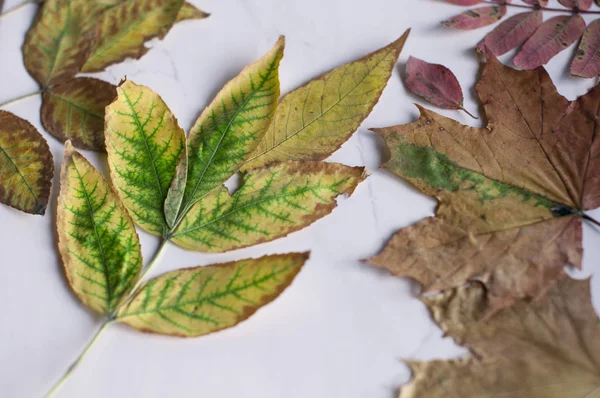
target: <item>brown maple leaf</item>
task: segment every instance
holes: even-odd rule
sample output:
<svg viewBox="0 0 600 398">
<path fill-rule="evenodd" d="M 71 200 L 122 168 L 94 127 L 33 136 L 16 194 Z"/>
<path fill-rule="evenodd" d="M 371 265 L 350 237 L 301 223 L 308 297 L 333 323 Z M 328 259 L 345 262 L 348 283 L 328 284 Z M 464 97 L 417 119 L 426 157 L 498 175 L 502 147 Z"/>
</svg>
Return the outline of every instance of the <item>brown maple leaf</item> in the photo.
<svg viewBox="0 0 600 398">
<path fill-rule="evenodd" d="M 488 119 L 486 128 L 472 128 L 420 107 L 421 117 L 414 123 L 375 130 L 386 140 L 392 155 L 384 167 L 407 180 L 425 194 L 435 197 L 439 203 L 436 218 L 429 218 L 397 232 L 383 251 L 367 262 L 387 269 L 395 274 L 414 278 L 428 290 L 454 288 L 473 278 L 484 282 L 489 290 L 490 314 L 520 298 L 537 298 L 563 274 L 565 263 L 580 268 L 582 259 L 582 217 L 589 218 L 583 212 L 600 206 L 600 142 L 597 122 L 600 109 L 600 86 L 572 102 L 559 95 L 546 70 L 518 71 L 505 66 L 490 56 L 476 88 Z"/>
<path fill-rule="evenodd" d="M 485 288 L 478 282 L 423 299 L 435 320 L 448 335 L 471 350 L 472 355 L 454 360 L 438 360 L 426 362 L 409 362 L 414 374 L 412 382 L 401 389 L 400 398 L 461 398 L 484 397 L 537 398 L 600 398 L 600 320 L 592 307 L 589 282 L 564 278 L 551 287 L 543 298 L 535 302 L 519 301 L 488 319 L 484 319 L 488 304 Z"/>
</svg>

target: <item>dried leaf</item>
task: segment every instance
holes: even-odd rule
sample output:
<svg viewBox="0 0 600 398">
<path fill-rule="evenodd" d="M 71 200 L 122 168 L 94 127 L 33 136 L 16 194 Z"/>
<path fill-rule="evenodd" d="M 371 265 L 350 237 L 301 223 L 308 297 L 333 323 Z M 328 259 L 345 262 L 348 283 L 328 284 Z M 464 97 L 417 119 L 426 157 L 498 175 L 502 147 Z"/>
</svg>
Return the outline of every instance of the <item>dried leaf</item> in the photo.
<svg viewBox="0 0 600 398">
<path fill-rule="evenodd" d="M 75 78 L 65 83 L 52 87 L 42 94 L 41 121 L 46 130 L 62 141 L 70 140 L 74 146 L 79 148 L 105 152 L 104 127 L 105 109 L 116 97 L 116 87 L 106 82 L 91 78 Z"/>
<path fill-rule="evenodd" d="M 27 213 L 43 215 L 46 209 L 50 194 L 51 183 L 54 172 L 54 165 L 53 158 L 47 143 L 37 130 L 28 122 L 8 112 L 0 111 L 0 202 Z"/>
<path fill-rule="evenodd" d="M 548 0 L 523 0 L 524 2 L 528 4 L 537 6 L 542 7 L 547 7 L 548 3 Z"/>
<path fill-rule="evenodd" d="M 570 68 L 570 73 L 575 76 L 590 78 L 600 75 L 600 19 L 597 19 L 588 25 L 587 29 L 584 33 Z"/>
<path fill-rule="evenodd" d="M 43 3 L 33 24 L 27 34 L 22 50 L 25 67 L 30 74 L 41 86 L 46 87 L 66 82 L 80 72 L 84 64 L 94 49 L 99 38 L 97 27 L 87 25 L 84 17 L 90 10 L 89 2 L 72 2 L 68 0 L 48 0 Z"/>
<path fill-rule="evenodd" d="M 487 6 L 469 10 L 463 13 L 441 22 L 445 27 L 463 30 L 471 30 L 486 26 L 494 23 L 501 19 L 506 13 L 506 6 Z"/>
<path fill-rule="evenodd" d="M 117 316 L 117 320 L 142 331 L 184 337 L 199 336 L 234 326 L 248 318 L 259 309 L 272 301 L 290 285 L 308 258 L 308 253 L 294 253 L 290 254 L 267 256 L 260 258 L 173 271 L 153 279 L 140 288 L 132 300 L 122 307 Z"/>
<path fill-rule="evenodd" d="M 235 78 L 227 83 L 210 105 L 204 110 L 189 134 L 188 145 L 189 167 L 182 214 L 186 213 L 198 201 L 237 172 L 255 149 L 269 127 L 276 108 L 280 92 L 278 71 L 285 44 L 284 38 L 280 37 L 274 47 L 258 61 L 248 66 Z"/>
<path fill-rule="evenodd" d="M 186 2 L 181 8 L 177 16 L 175 23 L 178 23 L 186 20 L 190 20 L 203 19 L 208 17 L 211 15 L 199 9 L 192 4 Z"/>
<path fill-rule="evenodd" d="M 415 374 L 412 382 L 401 389 L 400 398 L 492 397 L 539 398 L 595 397 L 600 389 L 600 336 L 599 319 L 591 303 L 589 281 L 579 281 L 565 278 L 552 287 L 542 299 L 534 302 L 520 301 L 514 306 L 499 313 L 490 319 L 485 318 L 487 303 L 485 288 L 478 284 L 458 288 L 440 295 L 423 299 L 435 320 L 449 336 L 470 349 L 474 355 L 455 360 L 440 360 L 425 362 L 408 362 Z"/>
<path fill-rule="evenodd" d="M 322 160 L 329 156 L 345 142 L 369 114 L 377 102 L 390 77 L 399 55 L 409 34 L 408 30 L 395 42 L 360 59 L 332 70 L 311 81 L 283 97 L 273 118 L 273 122 L 260 143 L 241 170 L 248 170 L 287 160 Z"/>
<path fill-rule="evenodd" d="M 483 0 L 446 0 L 446 2 L 453 4 L 464 6 L 471 6 L 483 2 Z"/>
<path fill-rule="evenodd" d="M 565 7 L 584 11 L 589 9 L 590 8 L 592 4 L 592 0 L 558 0 L 559 3 Z"/>
<path fill-rule="evenodd" d="M 246 175 L 242 186 L 232 197 L 224 186 L 216 190 L 195 205 L 183 220 L 180 226 L 173 236 L 173 242 L 187 249 L 209 252 L 222 252 L 273 240 L 305 227 L 330 213 L 336 205 L 335 198 L 343 194 L 350 195 L 365 176 L 363 168 L 320 162 L 301 162 L 289 161 L 268 168 L 251 171 Z"/>
<path fill-rule="evenodd" d="M 108 66 L 120 62 L 128 58 L 140 59 L 149 49 L 144 44 L 149 40 L 155 38 L 163 38 L 172 26 L 184 2 L 183 0 L 129 0 L 106 9 L 101 15 L 100 34 L 100 39 L 83 67 L 82 72 L 96 72 L 104 70 Z"/>
<path fill-rule="evenodd" d="M 149 88 L 125 81 L 117 89 L 118 95 L 115 101 L 106 108 L 106 146 L 112 182 L 125 206 L 129 211 L 135 223 L 148 232 L 161 236 L 169 229 L 164 214 L 164 204 L 177 167 L 185 148 L 185 133 L 179 126 L 177 120 L 162 99 Z"/>
<path fill-rule="evenodd" d="M 476 118 L 463 107 L 463 103 L 464 99 L 462 90 L 456 76 L 449 69 L 442 65 L 436 64 L 431 64 L 411 56 L 408 61 L 406 68 L 406 75 L 405 82 L 409 90 L 418 95 L 424 98 L 429 102 L 444 109 L 449 109 L 462 110 L 470 116 Z"/>
<path fill-rule="evenodd" d="M 538 10 L 530 12 L 522 13 L 514 15 L 502 23 L 486 36 L 480 46 L 482 50 L 484 45 L 496 56 L 501 55 L 521 45 L 532 36 L 542 23 L 542 12 Z"/>
<path fill-rule="evenodd" d="M 65 157 L 61 172 L 61 187 L 58 203 L 57 217 L 58 245 L 66 275 L 70 286 L 81 301 L 91 309 L 104 314 L 111 314 L 125 295 L 132 289 L 142 270 L 142 259 L 139 241 L 133 222 L 110 185 L 103 177 L 85 158 L 75 151 L 68 140 L 65 147 Z"/>
<path fill-rule="evenodd" d="M 571 16 L 557 16 L 550 19 L 543 23 L 539 28 L 525 43 L 513 60 L 515 65 L 523 69 L 533 69 L 545 64 L 557 54 L 565 49 L 580 38 L 584 31 L 586 26 L 585 22 L 580 15 L 576 14 Z"/>
<path fill-rule="evenodd" d="M 596 87 L 584 96 L 571 103 L 559 95 L 545 70 L 517 71 L 502 65 L 491 54 L 476 89 L 485 109 L 489 125 L 481 129 L 464 126 L 453 120 L 421 108 L 421 118 L 414 123 L 377 130 L 385 139 L 393 155 L 385 167 L 411 182 L 415 187 L 440 201 L 437 216 L 443 223 L 423 222 L 398 233 L 384 253 L 370 261 L 397 274 L 413 276 L 427 286 L 453 287 L 473 278 L 485 282 L 494 300 L 492 308 L 496 310 L 519 298 L 534 298 L 542 294 L 561 273 L 566 262 L 579 267 L 581 263 L 581 231 L 579 217 L 583 211 L 600 207 L 600 141 L 597 137 L 595 123 L 600 107 L 600 88 Z M 408 259 L 406 249 L 397 243 L 407 239 L 414 250 Z M 412 268 L 415 262 L 424 265 L 416 270 Z"/>
</svg>

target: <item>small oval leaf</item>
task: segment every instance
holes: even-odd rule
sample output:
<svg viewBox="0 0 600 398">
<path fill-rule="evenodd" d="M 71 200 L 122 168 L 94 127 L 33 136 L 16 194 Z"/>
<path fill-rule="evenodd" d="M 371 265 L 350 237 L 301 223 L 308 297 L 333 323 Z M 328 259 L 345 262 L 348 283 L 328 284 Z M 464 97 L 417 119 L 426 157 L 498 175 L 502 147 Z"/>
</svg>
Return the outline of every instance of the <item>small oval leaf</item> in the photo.
<svg viewBox="0 0 600 398">
<path fill-rule="evenodd" d="M 116 98 L 116 87 L 109 83 L 93 78 L 82 77 L 84 78 L 75 78 L 63 84 L 52 87 L 42 94 L 41 121 L 46 130 L 62 141 L 70 140 L 75 147 L 101 152 L 105 152 L 104 128 L 105 108 Z"/>
<path fill-rule="evenodd" d="M 522 1 L 528 4 L 537 6 L 542 7 L 547 7 L 548 3 L 548 0 L 524 0 Z"/>
<path fill-rule="evenodd" d="M 441 22 L 442 25 L 449 28 L 464 30 L 471 30 L 486 26 L 494 23 L 501 19 L 506 13 L 506 6 L 487 6 L 469 10 L 463 13 L 449 19 Z"/>
<path fill-rule="evenodd" d="M 118 311 L 117 320 L 141 331 L 184 337 L 200 336 L 234 326 L 247 319 L 259 309 L 277 298 L 293 281 L 308 258 L 308 253 L 293 253 L 289 254 L 267 256 L 257 259 L 248 259 L 240 261 L 186 269 L 169 272 L 151 280 L 139 289 L 135 296 Z"/>
<path fill-rule="evenodd" d="M 575 56 L 571 65 L 570 72 L 572 75 L 586 78 L 593 78 L 600 75 L 600 18 L 590 23 L 583 35 Z"/>
<path fill-rule="evenodd" d="M 86 306 L 100 313 L 109 314 L 116 309 L 121 299 L 132 289 L 140 274 L 142 267 L 142 257 L 138 236 L 131 218 L 110 185 L 98 171 L 81 155 L 75 151 L 68 140 L 65 146 L 65 156 L 61 171 L 61 188 L 58 200 L 57 219 L 58 245 L 68 282 L 76 295 Z"/>
<path fill-rule="evenodd" d="M 538 10 L 535 11 L 517 14 L 503 22 L 485 37 L 479 48 L 483 46 L 488 48 L 494 55 L 499 56 L 521 45 L 530 38 L 542 23 L 542 12 Z"/>
<path fill-rule="evenodd" d="M 0 110 L 0 202 L 19 210 L 32 214 L 43 215 L 46 209 L 50 194 L 51 183 L 54 172 L 54 165 L 53 158 L 47 143 L 38 131 L 28 122 L 8 112 Z"/>
<path fill-rule="evenodd" d="M 453 4 L 464 6 L 470 6 L 481 3 L 484 1 L 482 0 L 446 0 L 446 2 Z"/>
<path fill-rule="evenodd" d="M 533 69 L 545 64 L 552 58 L 580 38 L 584 31 L 586 26 L 585 22 L 580 15 L 574 15 L 572 16 L 557 16 L 550 19 L 543 23 L 539 28 L 523 46 L 513 60 L 515 65 L 523 69 Z"/>
<path fill-rule="evenodd" d="M 592 0 L 558 0 L 559 3 L 565 7 L 573 9 L 577 9 L 585 11 L 589 9 L 590 8 L 592 4 Z"/>
</svg>

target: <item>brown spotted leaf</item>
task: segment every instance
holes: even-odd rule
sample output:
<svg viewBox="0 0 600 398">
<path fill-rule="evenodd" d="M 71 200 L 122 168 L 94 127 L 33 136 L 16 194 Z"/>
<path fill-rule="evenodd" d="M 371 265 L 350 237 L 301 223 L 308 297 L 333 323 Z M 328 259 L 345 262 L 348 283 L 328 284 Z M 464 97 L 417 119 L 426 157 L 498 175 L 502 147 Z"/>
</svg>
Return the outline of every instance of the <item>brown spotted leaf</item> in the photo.
<svg viewBox="0 0 600 398">
<path fill-rule="evenodd" d="M 442 25 L 449 28 L 464 30 L 471 30 L 486 26 L 494 23 L 501 19 L 506 13 L 506 6 L 487 6 L 469 10 L 442 22 Z"/>
<path fill-rule="evenodd" d="M 570 72 L 572 75 L 586 78 L 594 78 L 600 74 L 600 19 L 597 19 L 588 25 L 587 29 L 584 33 L 570 68 Z"/>
<path fill-rule="evenodd" d="M 576 14 L 571 16 L 565 15 L 553 17 L 542 24 L 537 30 L 525 43 L 513 60 L 514 64 L 518 67 L 524 69 L 533 69 L 545 64 L 557 54 L 565 49 L 580 38 L 584 31 L 586 26 L 585 22 L 580 15 Z"/>
<path fill-rule="evenodd" d="M 52 155 L 46 142 L 39 132 L 28 122 L 8 112 L 0 111 L 0 202 L 27 213 L 44 215 L 49 198 L 54 166 Z"/>
<path fill-rule="evenodd" d="M 116 87 L 109 83 L 93 78 L 75 78 L 63 84 L 55 86 L 44 92 L 41 110 L 41 120 L 46 130 L 62 141 L 70 140 L 74 146 L 79 148 L 105 152 L 104 127 L 105 108 L 116 98 Z"/>
<path fill-rule="evenodd" d="M 491 293 L 491 308 L 495 311 L 521 298 L 538 298 L 563 274 L 563 265 L 581 266 L 581 217 L 584 211 L 600 207 L 600 142 L 596 123 L 600 108 L 600 87 L 596 88 L 571 103 L 559 94 L 543 67 L 532 71 L 518 71 L 505 66 L 490 54 L 476 88 L 489 124 L 483 128 L 470 127 L 422 108 L 420 118 L 414 123 L 376 130 L 386 140 L 392 156 L 384 167 L 405 179 L 422 192 L 438 199 L 437 219 L 424 221 L 399 231 L 382 253 L 368 261 L 394 273 L 413 277 L 428 289 L 448 289 L 472 279 L 483 281 Z"/>
<path fill-rule="evenodd" d="M 559 3 L 565 7 L 573 9 L 577 9 L 582 10 L 584 11 L 589 9 L 590 8 L 592 4 L 592 0 L 558 0 Z"/>
<path fill-rule="evenodd" d="M 527 398 L 596 398 L 600 389 L 600 321 L 592 305 L 589 282 L 564 278 L 554 285 L 542 299 L 533 302 L 521 301 L 488 319 L 488 298 L 484 287 L 477 283 L 455 289 L 436 296 L 423 298 L 436 323 L 459 344 L 465 345 L 472 354 L 460 359 L 422 362 L 410 361 L 414 379 L 401 389 L 399 398 L 496 397 Z"/>
<path fill-rule="evenodd" d="M 504 21 L 485 37 L 479 47 L 481 49 L 487 47 L 494 55 L 499 56 L 523 44 L 526 40 L 532 36 L 542 23 L 542 12 L 536 9 L 535 11 L 517 14 Z"/>
</svg>

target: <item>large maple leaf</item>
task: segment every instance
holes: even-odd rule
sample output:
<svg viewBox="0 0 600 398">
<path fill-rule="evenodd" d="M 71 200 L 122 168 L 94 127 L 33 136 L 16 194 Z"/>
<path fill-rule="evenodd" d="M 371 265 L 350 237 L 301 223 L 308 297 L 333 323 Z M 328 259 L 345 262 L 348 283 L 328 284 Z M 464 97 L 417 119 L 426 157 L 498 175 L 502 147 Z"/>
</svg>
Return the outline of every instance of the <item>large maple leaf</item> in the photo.
<svg viewBox="0 0 600 398">
<path fill-rule="evenodd" d="M 397 232 L 383 251 L 368 261 L 395 274 L 415 278 L 429 291 L 459 286 L 469 279 L 479 279 L 489 287 L 490 314 L 520 298 L 536 298 L 547 290 L 564 272 L 565 263 L 580 268 L 582 259 L 582 219 L 585 211 L 600 206 L 600 143 L 597 120 L 600 110 L 600 86 L 571 103 L 559 94 L 543 67 L 532 71 L 518 71 L 503 65 L 490 56 L 476 88 L 488 119 L 486 128 L 472 128 L 420 107 L 421 116 L 415 123 L 374 130 L 384 137 L 391 152 L 391 159 L 383 166 L 407 180 L 425 194 L 435 197 L 439 203 L 436 218 L 429 218 Z"/>
</svg>

